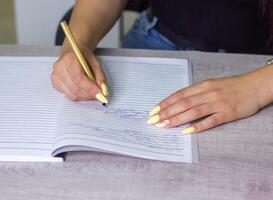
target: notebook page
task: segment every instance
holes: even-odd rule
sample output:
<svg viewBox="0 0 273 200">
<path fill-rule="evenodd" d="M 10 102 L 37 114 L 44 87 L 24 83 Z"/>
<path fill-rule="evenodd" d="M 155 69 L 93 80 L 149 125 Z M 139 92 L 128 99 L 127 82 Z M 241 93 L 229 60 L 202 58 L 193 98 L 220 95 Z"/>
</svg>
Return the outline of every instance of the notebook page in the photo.
<svg viewBox="0 0 273 200">
<path fill-rule="evenodd" d="M 52 70 L 52 66 L 56 59 L 57 58 L 9 57 L 0 57 L 0 161 L 58 161 L 62 160 L 59 158 L 51 158 L 52 145 L 56 131 L 56 122 L 58 117 L 59 107 L 63 97 L 51 87 L 50 76 Z"/>
<path fill-rule="evenodd" d="M 161 100 L 177 90 L 189 85 L 191 81 L 191 71 L 187 60 L 179 59 L 147 58 L 123 57 L 100 57 L 102 65 L 107 75 L 110 88 L 110 104 L 105 108 L 96 101 L 71 103 L 68 99 L 64 102 L 58 124 L 58 134 L 56 138 L 54 148 L 57 149 L 64 146 L 75 145 L 81 145 L 127 155 L 136 156 L 150 159 L 163 160 L 177 162 L 189 162 L 196 161 L 196 157 L 192 158 L 192 140 L 191 136 L 185 136 L 181 135 L 181 128 L 165 129 L 159 129 L 146 124 L 149 110 Z"/>
</svg>

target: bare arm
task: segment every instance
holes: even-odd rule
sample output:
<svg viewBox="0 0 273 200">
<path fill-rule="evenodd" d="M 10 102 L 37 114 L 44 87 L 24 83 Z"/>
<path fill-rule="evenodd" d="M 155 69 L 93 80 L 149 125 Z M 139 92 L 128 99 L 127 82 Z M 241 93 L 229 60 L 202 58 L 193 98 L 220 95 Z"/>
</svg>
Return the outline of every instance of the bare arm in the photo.
<svg viewBox="0 0 273 200">
<path fill-rule="evenodd" d="M 104 36 L 112 27 L 120 16 L 123 9 L 127 2 L 127 0 L 77 0 L 73 10 L 69 25 L 76 39 L 80 46 L 88 47 L 92 50 L 94 50 L 98 43 Z M 67 40 L 65 40 L 63 46 L 62 50 L 62 54 L 66 53 L 66 52 L 70 51 L 70 46 Z"/>
<path fill-rule="evenodd" d="M 259 92 L 260 103 L 261 107 L 265 106 L 273 102 L 273 64 L 263 67 L 258 69 L 252 72 L 253 77 L 253 81 L 256 82 L 257 89 Z"/>
<path fill-rule="evenodd" d="M 98 96 L 107 96 L 108 94 L 107 79 L 99 62 L 93 52 L 99 42 L 115 23 L 119 17 L 123 9 L 127 2 L 127 0 L 77 0 L 73 10 L 69 25 L 71 30 L 91 69 L 96 79 L 96 83 L 91 82 L 86 76 L 73 52 L 67 39 L 64 41 L 61 52 L 61 55 L 58 61 L 54 64 L 51 78 L 53 87 L 60 92 L 64 93 L 68 98 L 74 101 L 83 100 L 88 100 L 93 99 Z"/>
</svg>

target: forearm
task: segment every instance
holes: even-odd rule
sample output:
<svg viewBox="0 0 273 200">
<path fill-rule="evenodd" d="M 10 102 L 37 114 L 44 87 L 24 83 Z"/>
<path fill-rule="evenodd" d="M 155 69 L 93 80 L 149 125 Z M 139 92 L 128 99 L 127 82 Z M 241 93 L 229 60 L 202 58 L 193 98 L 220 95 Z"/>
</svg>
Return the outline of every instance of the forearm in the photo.
<svg viewBox="0 0 273 200">
<path fill-rule="evenodd" d="M 126 4 L 127 0 L 77 0 L 75 5 L 73 11 L 69 24 L 70 28 L 74 35 L 80 47 L 81 46 L 87 47 L 94 50 L 98 43 L 104 36 L 112 27 L 115 23 L 119 17 L 123 9 Z M 62 48 L 62 54 L 66 53 L 66 52 L 70 51 L 70 46 L 66 38 Z"/>
<path fill-rule="evenodd" d="M 263 107 L 273 102 L 273 64 L 269 65 L 267 65 L 258 69 L 254 71 L 249 73 L 250 76 L 252 80 L 255 84 L 256 90 L 258 92 L 257 94 L 260 100 L 260 107 Z"/>
</svg>

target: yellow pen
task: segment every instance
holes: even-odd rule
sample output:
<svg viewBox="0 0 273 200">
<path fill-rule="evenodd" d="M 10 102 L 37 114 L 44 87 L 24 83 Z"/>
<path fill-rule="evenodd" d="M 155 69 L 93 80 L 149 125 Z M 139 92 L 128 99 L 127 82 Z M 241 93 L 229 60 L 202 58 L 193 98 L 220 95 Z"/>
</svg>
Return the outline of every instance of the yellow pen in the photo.
<svg viewBox="0 0 273 200">
<path fill-rule="evenodd" d="M 64 21 L 60 24 L 66 36 L 67 37 L 70 44 L 76 56 L 88 78 L 94 83 L 96 83 L 95 79 L 91 71 L 89 66 L 84 57 L 80 49 L 77 44 L 75 39 L 72 33 L 69 28 L 68 23 L 67 25 L 66 21 Z M 99 94 L 96 94 L 96 98 L 105 106 L 108 102 L 107 98 L 101 93 L 97 93 Z"/>
</svg>

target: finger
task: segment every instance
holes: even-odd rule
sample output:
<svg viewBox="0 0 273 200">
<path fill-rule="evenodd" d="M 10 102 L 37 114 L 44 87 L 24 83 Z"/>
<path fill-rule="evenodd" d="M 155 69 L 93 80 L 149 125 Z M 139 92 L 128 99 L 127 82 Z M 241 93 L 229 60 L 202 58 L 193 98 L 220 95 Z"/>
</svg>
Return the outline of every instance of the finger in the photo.
<svg viewBox="0 0 273 200">
<path fill-rule="evenodd" d="M 88 94 L 89 96 L 94 97 L 99 93 L 101 93 L 101 92 L 100 88 L 96 84 L 91 81 L 90 80 L 85 74 L 80 74 L 82 75 L 78 75 L 75 79 L 74 77 L 74 83 L 80 88 Z"/>
<path fill-rule="evenodd" d="M 222 113 L 216 113 L 214 114 L 209 116 L 203 120 L 187 128 L 182 131 L 183 134 L 188 134 L 201 132 L 207 130 L 216 126 L 227 122 L 226 120 L 225 122 L 224 114 Z"/>
<path fill-rule="evenodd" d="M 169 118 L 178 114 L 186 111 L 190 109 L 199 105 L 207 103 L 210 101 L 209 96 L 210 98 L 210 94 L 208 93 L 203 93 L 196 95 L 185 98 L 168 106 L 169 107 L 164 108 L 158 113 L 160 120 L 164 120 Z"/>
<path fill-rule="evenodd" d="M 159 103 L 160 109 L 160 110 L 165 108 L 174 103 L 184 98 L 202 93 L 209 90 L 213 88 L 214 82 L 213 80 L 207 80 L 193 85 L 180 90 L 171 95 Z"/>
<path fill-rule="evenodd" d="M 62 93 L 63 93 L 63 88 L 62 90 L 63 86 L 63 85 L 56 74 L 54 73 L 52 73 L 51 76 L 51 80 L 53 88 Z"/>
<path fill-rule="evenodd" d="M 175 127 L 184 124 L 186 124 L 195 120 L 205 117 L 214 113 L 216 111 L 213 109 L 214 105 L 212 104 L 204 104 L 197 106 L 190 109 L 182 113 L 176 115 L 168 119 L 169 121 L 168 125 L 165 127 L 168 128 Z"/>
<path fill-rule="evenodd" d="M 100 93 L 100 88 L 94 83 L 90 80 L 88 78 L 85 74 L 83 70 L 78 62 L 74 63 L 73 63 L 68 67 L 67 68 L 65 73 L 66 77 L 64 81 L 65 81 L 65 84 L 68 84 L 71 88 L 72 90 L 76 89 L 74 86 L 78 87 L 83 90 L 88 94 L 88 97 L 95 97 L 96 95 L 96 94 Z"/>
<path fill-rule="evenodd" d="M 52 78 L 52 82 L 55 83 L 54 86 L 57 90 L 64 93 L 68 96 L 69 96 L 71 100 L 88 100 L 93 98 L 95 92 L 91 92 L 85 91 L 75 83 L 77 81 L 73 80 L 78 77 L 82 77 L 86 78 L 84 72 L 74 54 L 75 53 L 69 53 L 64 56 L 64 58 L 60 59 L 54 64 L 53 69 Z"/>
<path fill-rule="evenodd" d="M 70 100 L 74 101 L 78 98 L 70 92 L 70 91 L 61 80 L 57 75 L 53 74 L 51 77 L 53 85 L 54 88 L 60 92 L 65 94 Z"/>
<path fill-rule="evenodd" d="M 106 83 L 107 81 L 106 82 L 106 77 L 99 61 L 94 54 L 92 54 L 88 57 L 88 61 L 91 67 L 93 73 L 95 77 L 95 79 L 98 85 L 101 86 L 102 83 Z"/>
<path fill-rule="evenodd" d="M 64 92 L 70 99 L 74 101 L 83 100 L 87 100 L 94 99 L 94 95 L 95 96 L 92 92 L 87 92 L 89 91 L 84 90 L 76 84 L 75 83 L 71 78 L 67 71 L 68 70 L 65 70 L 61 78 L 60 76 L 59 79 L 63 85 Z M 84 74 L 83 77 L 85 77 Z"/>
<path fill-rule="evenodd" d="M 63 74 L 61 76 L 57 75 L 58 76 L 60 80 L 63 84 L 69 91 L 71 93 L 76 95 L 76 94 L 79 89 L 79 88 L 73 81 L 70 77 L 70 76 L 67 70 L 64 70 Z"/>
<path fill-rule="evenodd" d="M 99 61 L 94 54 L 91 54 L 91 55 L 88 60 L 94 74 L 96 81 L 98 85 L 102 90 L 104 96 L 108 96 L 109 94 L 109 90 L 107 84 L 107 80 L 105 74 Z"/>
<path fill-rule="evenodd" d="M 69 75 L 69 69 L 70 69 L 74 66 L 78 64 L 75 58 L 75 55 L 71 53 L 64 55 L 64 58 L 60 59 L 57 63 L 54 64 L 54 69 L 53 73 L 63 84 L 67 89 L 71 90 L 75 89 L 75 85 L 71 79 Z M 73 72 L 76 74 L 76 73 L 80 73 L 81 71 L 77 72 Z"/>
<path fill-rule="evenodd" d="M 56 85 L 58 85 L 57 87 L 61 89 L 56 89 L 59 91 L 65 94 L 70 100 L 75 101 L 81 101 L 94 99 L 94 97 L 90 94 L 78 87 L 74 87 L 76 88 L 72 91 L 66 87 L 65 83 L 64 85 L 61 79 L 57 78 L 55 82 Z"/>
</svg>

